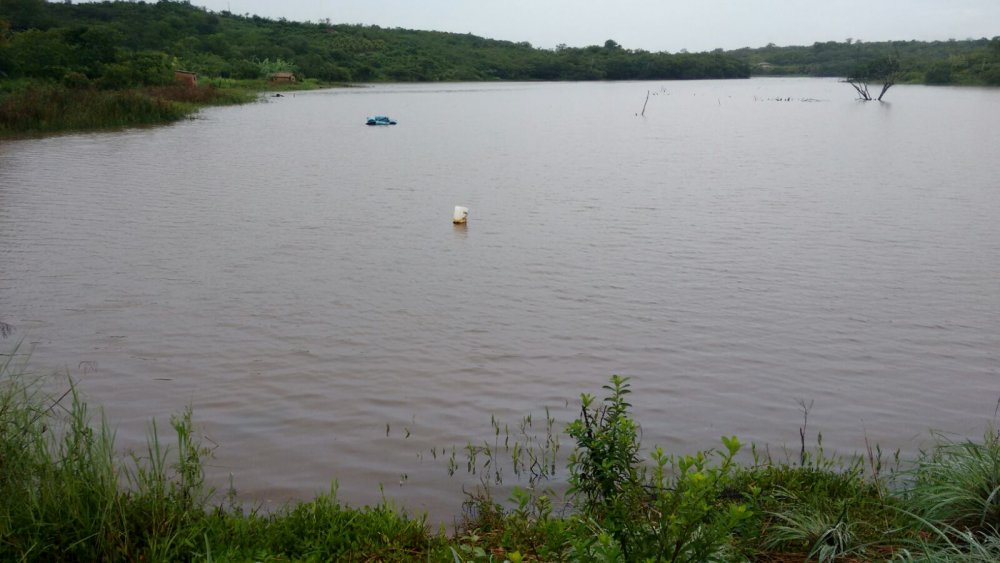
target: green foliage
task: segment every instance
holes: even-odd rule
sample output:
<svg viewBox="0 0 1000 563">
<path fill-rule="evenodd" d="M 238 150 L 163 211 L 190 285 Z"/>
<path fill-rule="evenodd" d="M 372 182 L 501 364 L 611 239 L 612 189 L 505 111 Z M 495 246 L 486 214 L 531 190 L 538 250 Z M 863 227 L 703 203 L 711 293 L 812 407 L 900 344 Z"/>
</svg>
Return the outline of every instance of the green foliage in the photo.
<svg viewBox="0 0 1000 563">
<path fill-rule="evenodd" d="M 146 87 L 141 89 L 115 90 L 103 90 L 55 85 L 26 81 L 9 81 L 0 85 L 10 86 L 12 91 L 6 93 L 0 87 L 0 138 L 75 130 L 101 129 L 165 123 L 182 119 L 200 107 L 209 104 L 245 103 L 254 99 L 253 92 L 224 90 L 206 86 L 194 88 L 179 86 Z M 84 80 L 71 74 L 64 77 L 64 81 L 78 80 L 76 87 Z"/>
<path fill-rule="evenodd" d="M 868 82 L 883 82 L 889 80 L 900 71 L 900 65 L 898 59 L 891 57 L 880 57 L 880 58 L 868 61 L 855 65 L 847 76 L 847 80 L 852 80 Z"/>
<path fill-rule="evenodd" d="M 202 465 L 206 452 L 194 438 L 190 411 L 171 421 L 177 436 L 177 452 L 161 447 L 154 431 L 147 459 L 133 458 L 134 464 L 120 464 L 114 448 L 114 437 L 103 420 L 95 429 L 87 408 L 70 380 L 69 390 L 55 400 L 43 394 L 39 383 L 29 379 L 9 361 L 0 368 L 0 497 L 19 501 L 2 503 L 0 519 L 0 560 L 103 560 L 154 556 L 158 559 L 175 559 L 187 540 L 182 531 L 191 529 L 191 522 L 203 519 L 208 494 L 203 490 Z M 7 358 L 17 358 L 16 351 Z"/>
<path fill-rule="evenodd" d="M 241 561 L 601 561 L 874 560 L 988 562 L 1000 559 L 1000 535 L 997 531 L 1000 439 L 992 427 L 981 442 L 940 440 L 905 473 L 896 491 L 878 477 L 880 463 L 871 455 L 869 472 L 861 459 L 840 460 L 811 452 L 784 463 L 755 455 L 753 465 L 736 466 L 734 459 L 742 447 L 735 437 L 722 438 L 722 450 L 670 456 L 657 447 L 643 464 L 637 424 L 631 418 L 628 379 L 613 377 L 602 402 L 584 395 L 580 417 L 566 429 L 577 442 L 570 473 L 572 507 L 565 513 L 551 491 L 514 487 L 505 507 L 493 500 L 485 484 L 466 502 L 463 522 L 452 538 L 430 532 L 423 517 L 411 518 L 385 500 L 373 507 L 351 508 L 337 501 L 335 484 L 329 493 L 267 513 L 241 508 L 232 489 L 225 504 L 217 504 L 203 472 L 211 451 L 202 444 L 188 408 L 171 420 L 172 442 L 164 446 L 155 423 L 150 426 L 146 450 L 123 457 L 114 448 L 114 436 L 102 419 L 96 424 L 72 382 L 58 397 L 45 393 L 44 381 L 28 375 L 27 358 L 15 349 L 0 357 L 0 498 L 17 500 L 0 503 L 0 561 L 165 561 L 208 560 Z"/>
<path fill-rule="evenodd" d="M 653 465 L 651 470 L 640 464 L 638 426 L 630 416 L 631 405 L 624 399 L 631 391 L 628 379 L 615 375 L 604 388 L 610 393 L 601 404 L 595 404 L 593 396 L 582 394 L 581 416 L 567 427 L 567 433 L 577 441 L 577 448 L 569 460 L 570 494 L 579 500 L 581 512 L 615 540 L 626 560 L 651 558 L 656 560 L 700 562 L 721 559 L 734 529 L 751 516 L 746 505 L 723 498 L 723 490 L 733 471 L 733 459 L 742 446 L 735 437 L 723 437 L 724 452 L 700 452 L 693 455 L 669 456 L 658 446 L 651 454 Z"/>
<path fill-rule="evenodd" d="M 513 508 L 508 510 L 494 500 L 487 487 L 483 486 L 470 494 L 463 507 L 463 518 L 455 537 L 458 548 L 456 552 L 462 560 L 484 560 L 495 554 L 503 553 L 511 561 L 516 559 L 549 561 L 565 559 L 567 546 L 583 537 L 589 538 L 589 533 L 581 530 L 578 519 L 557 517 L 553 512 L 552 497 L 547 493 L 539 494 L 535 491 L 514 487 L 508 502 Z"/>
<path fill-rule="evenodd" d="M 286 557 L 295 560 L 326 561 L 359 561 L 363 560 L 404 561 L 425 550 L 429 541 L 424 519 L 412 519 L 402 515 L 389 503 L 354 510 L 344 506 L 336 498 L 336 486 L 327 494 L 321 495 L 312 501 L 295 505 L 253 522 L 254 531 L 240 538 L 244 544 L 236 551 L 231 544 L 229 553 L 261 551 Z"/>
<path fill-rule="evenodd" d="M 925 82 L 928 84 L 933 84 L 937 85 L 944 84 L 948 84 L 953 81 L 952 68 L 950 62 L 939 62 L 934 64 L 925 71 Z"/>
<path fill-rule="evenodd" d="M 925 82 L 929 84 L 1000 84 L 1000 39 L 978 39 L 923 42 L 911 41 L 863 42 L 850 39 L 843 42 L 827 42 L 815 43 L 811 46 L 776 46 L 772 44 L 762 48 L 744 48 L 726 53 L 747 63 L 756 75 L 798 75 L 847 77 L 858 74 L 858 69 L 878 60 L 892 59 L 899 61 L 899 82 Z"/>
<path fill-rule="evenodd" d="M 800 497 L 792 492 L 781 492 L 782 510 L 772 513 L 774 521 L 768 530 L 765 546 L 772 548 L 794 549 L 806 552 L 808 558 L 815 558 L 819 561 L 832 561 L 849 556 L 865 557 L 871 542 L 886 539 L 887 531 L 878 521 L 871 523 L 864 518 L 871 516 L 864 511 L 863 502 L 868 497 L 860 495 L 839 499 L 821 496 Z"/>
<path fill-rule="evenodd" d="M 264 60 L 258 61 L 254 61 L 257 67 L 259 77 L 266 78 L 275 73 L 282 72 L 293 72 L 296 70 L 293 64 L 280 58 L 273 60 L 265 58 Z"/>
<path fill-rule="evenodd" d="M 845 79 L 857 92 L 862 100 L 868 101 L 873 100 L 881 101 L 888 89 L 896 83 L 900 74 L 900 65 L 898 59 L 888 56 L 856 64 L 850 71 Z M 869 92 L 869 82 L 882 83 L 882 89 L 876 99 Z"/>
<path fill-rule="evenodd" d="M 336 501 L 335 492 L 264 515 L 252 510 L 248 515 L 234 503 L 213 508 L 213 490 L 205 484 L 204 467 L 211 452 L 203 446 L 194 426 L 190 408 L 170 420 L 175 439 L 172 445 L 162 445 L 155 423 L 150 426 L 146 451 L 123 458 L 115 451 L 114 437 L 103 420 L 94 427 L 87 406 L 72 384 L 59 398 L 45 394 L 41 381 L 26 375 L 26 357 L 14 352 L 0 356 L 0 499 L 0 561 L 150 561 L 219 560 L 407 561 L 433 550 L 444 551 L 444 539 L 429 533 L 423 518 L 411 519 L 386 502 L 372 508 L 350 509 Z"/>
<path fill-rule="evenodd" d="M 935 525 L 925 522 L 932 534 L 920 537 L 917 541 L 911 542 L 912 547 L 904 547 L 897 552 L 897 559 L 910 563 L 994 563 L 1000 560 L 1000 531 L 995 529 L 980 533 L 967 530 L 958 530 L 945 524 Z"/>
<path fill-rule="evenodd" d="M 550 496 L 515 488 L 507 511 L 482 489 L 471 499 L 455 553 L 461 561 L 500 561 L 508 552 L 539 560 L 602 561 L 655 560 L 659 561 L 776 560 L 859 561 L 900 559 L 906 561 L 996 561 L 1000 552 L 1000 536 L 990 511 L 998 493 L 995 467 L 1000 466 L 997 432 L 990 429 L 981 442 L 952 442 L 942 439 L 918 461 L 912 471 L 898 472 L 898 455 L 895 466 L 884 464 L 879 447 L 869 446 L 867 456 L 843 458 L 825 454 L 820 436 L 814 448 L 805 447 L 805 421 L 800 431 L 803 449 L 781 462 L 754 448 L 752 465 L 734 466 L 733 458 L 741 447 L 735 438 L 723 438 L 723 451 L 670 457 L 657 448 L 652 453 L 652 466 L 639 465 L 638 428 L 629 418 L 628 379 L 615 377 L 607 387 L 608 395 L 601 403 L 585 394 L 580 417 L 566 428 L 579 447 L 571 458 L 570 483 L 576 510 L 561 518 L 552 517 Z M 808 421 L 808 408 L 803 401 L 804 417 Z"/>
<path fill-rule="evenodd" d="M 933 450 L 919 459 L 913 471 L 908 474 L 913 480 L 910 498 L 911 505 L 917 514 L 930 522 L 942 522 L 957 529 L 977 532 L 1000 530 L 1000 434 L 993 428 L 989 428 L 981 442 L 967 441 L 953 441 L 939 436 L 939 442 Z"/>
<path fill-rule="evenodd" d="M 152 51 L 143 51 L 134 54 L 123 62 L 103 64 L 100 68 L 100 76 L 97 81 L 98 86 L 105 89 L 122 89 L 133 88 L 148 85 L 164 85 L 173 83 L 173 73 L 168 56 L 162 52 Z"/>
<path fill-rule="evenodd" d="M 304 76 L 330 81 L 581 80 L 741 78 L 754 74 L 849 76 L 857 66 L 885 57 L 899 58 L 902 80 L 960 84 L 1000 84 L 1000 38 L 957 41 L 819 42 L 809 46 L 774 46 L 705 53 L 656 53 L 626 48 L 610 38 L 601 45 L 536 49 L 529 44 L 487 39 L 467 34 L 427 32 L 371 26 L 292 22 L 228 13 L 213 13 L 184 1 L 126 2 L 48 3 L 41 0 L 1 0 L 0 5 L 0 79 L 28 76 L 59 80 L 68 72 L 77 72 L 95 80 L 100 78 L 102 65 L 119 64 L 141 51 L 164 52 L 177 67 L 207 75 L 228 78 L 257 78 L 261 73 L 257 61 L 282 59 Z M 2 36 L 11 36 L 11 45 L 4 47 Z M 16 39 L 34 29 L 35 37 Z M 946 60 L 953 71 L 942 73 Z"/>
<path fill-rule="evenodd" d="M 24 30 L 32 28 L 47 28 L 51 23 L 45 0 L 0 0 L 0 15 L 9 21 L 12 28 L 16 30 Z"/>
<path fill-rule="evenodd" d="M 638 79 L 746 78 L 750 70 L 743 62 L 723 54 L 668 54 L 626 49 L 610 39 L 602 46 L 553 50 L 535 49 L 529 44 L 485 39 L 471 35 L 324 23 L 300 23 L 227 13 L 215 14 L 183 2 L 130 3 L 124 2 L 65 4 L 5 0 L 0 5 L 0 17 L 15 23 L 11 26 L 15 38 L 34 29 L 35 36 L 23 40 L 27 45 L 11 50 L 19 64 L 5 63 L 11 76 L 31 76 L 59 80 L 68 72 L 76 72 L 97 80 L 106 72 L 114 73 L 105 81 L 120 80 L 123 71 L 117 66 L 142 51 L 164 52 L 178 67 L 208 75 L 229 78 L 254 78 L 268 73 L 294 69 L 300 75 L 331 81 L 575 80 Z"/>
<path fill-rule="evenodd" d="M 881 101 L 887 90 L 898 81 L 900 74 L 900 65 L 898 59 L 890 57 L 885 57 L 857 65 L 845 79 L 845 80 L 853 85 L 860 83 L 864 84 L 865 100 L 870 99 L 867 95 L 867 83 L 873 82 L 882 83 L 882 89 L 877 99 Z"/>
<path fill-rule="evenodd" d="M 813 448 L 805 447 L 805 422 L 800 430 L 802 449 L 794 459 L 777 460 L 753 448 L 753 464 L 737 468 L 728 488 L 749 503 L 753 516 L 739 532 L 737 540 L 740 550 L 752 558 L 764 553 L 776 552 L 801 554 L 801 559 L 834 560 L 869 560 L 887 558 L 893 546 L 909 540 L 913 533 L 907 527 L 911 522 L 900 512 L 898 499 L 892 495 L 883 471 L 894 477 L 894 467 L 884 465 L 878 446 L 870 448 L 867 459 L 860 457 L 842 458 L 825 454 L 820 437 Z M 800 401 L 807 422 L 809 407 Z"/>
<path fill-rule="evenodd" d="M 70 48 L 64 41 L 61 33 L 53 30 L 45 31 L 31 29 L 20 33 L 14 34 L 10 42 L 11 75 L 15 77 L 21 76 L 25 77 L 59 79 L 70 70 L 71 57 Z"/>
<path fill-rule="evenodd" d="M 0 498 L 18 500 L 0 503 L 0 559 L 16 560 L 29 554 L 36 559 L 95 559 L 97 553 L 112 549 L 113 535 L 106 533 L 115 526 L 114 499 L 117 484 L 111 459 L 110 435 L 105 425 L 96 431 L 89 427 L 86 410 L 73 387 L 69 392 L 71 403 L 67 416 L 58 420 L 60 426 L 51 426 L 59 401 L 51 402 L 40 393 L 37 383 L 25 380 L 21 375 L 10 370 L 11 364 L 0 366 L 0 471 Z"/>
<path fill-rule="evenodd" d="M 733 459 L 742 446 L 734 436 L 721 438 L 726 451 L 667 457 L 659 447 L 652 453 L 655 465 L 652 485 L 656 493 L 651 506 L 652 513 L 650 519 L 655 540 L 656 556 L 657 560 L 682 561 L 706 561 L 722 559 L 733 532 L 752 516 L 747 505 L 725 497 L 724 492 L 733 470 Z M 717 463 L 711 463 L 713 457 L 717 459 Z M 664 470 L 669 465 L 669 472 Z"/>
<path fill-rule="evenodd" d="M 624 399 L 631 391 L 627 378 L 615 375 L 610 384 L 603 387 L 611 393 L 599 405 L 595 405 L 593 396 L 586 394 L 581 395 L 581 416 L 567 427 L 566 433 L 576 441 L 577 448 L 569 457 L 570 493 L 582 497 L 584 509 L 590 513 L 604 513 L 616 509 L 622 497 L 640 489 L 641 475 L 639 452 L 638 426 L 629 416 L 630 404 Z"/>
</svg>

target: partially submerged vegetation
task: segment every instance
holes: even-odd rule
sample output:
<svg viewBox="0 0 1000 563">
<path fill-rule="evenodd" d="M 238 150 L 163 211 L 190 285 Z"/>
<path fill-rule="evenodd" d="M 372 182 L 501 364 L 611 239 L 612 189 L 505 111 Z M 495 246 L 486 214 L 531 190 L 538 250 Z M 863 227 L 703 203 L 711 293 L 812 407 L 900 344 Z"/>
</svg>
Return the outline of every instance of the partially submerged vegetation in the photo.
<svg viewBox="0 0 1000 563">
<path fill-rule="evenodd" d="M 351 509 L 336 501 L 335 487 L 330 494 L 269 514 L 241 509 L 231 494 L 219 499 L 204 481 L 204 463 L 209 451 L 201 445 L 188 410 L 171 420 L 174 442 L 165 446 L 155 424 L 150 427 L 147 450 L 119 456 L 114 447 L 114 434 L 102 418 L 94 419 L 72 384 L 59 398 L 46 395 L 36 380 L 28 377 L 18 355 L 0 356 L 0 500 L 0 561 L 174 561 L 197 560 L 408 560 L 415 554 L 425 553 L 436 544 L 440 550 L 444 541 L 429 533 L 422 518 L 407 518 L 387 501 L 373 507 Z"/>
<path fill-rule="evenodd" d="M 61 85 L 42 83 L 0 94 L 0 137 L 26 136 L 58 132 L 131 127 L 173 122 L 188 116 L 204 106 L 246 103 L 256 98 L 253 91 L 233 88 L 223 89 L 208 86 L 188 87 L 177 85 L 134 88 L 119 90 L 104 90 L 93 88 L 68 88 Z"/>
<path fill-rule="evenodd" d="M 353 509 L 337 500 L 336 491 L 271 512 L 242 508 L 233 490 L 219 496 L 206 484 L 203 469 L 209 453 L 199 440 L 189 409 L 171 420 L 173 443 L 164 446 L 155 423 L 151 426 L 146 451 L 120 455 L 106 421 L 93 415 L 70 382 L 61 396 L 47 395 L 16 352 L 0 358 L 0 511 L 0 559 L 24 561 L 175 561 L 179 560 L 258 561 L 689 561 L 995 561 L 1000 559 L 1000 437 L 991 427 L 980 441 L 940 441 L 909 468 L 885 462 L 876 447 L 857 459 L 829 458 L 819 447 L 803 449 L 798 459 L 776 460 L 752 448 L 752 462 L 740 465 L 734 459 L 743 447 L 735 437 L 722 438 L 722 449 L 686 455 L 671 455 L 658 448 L 644 452 L 627 398 L 631 390 L 627 378 L 613 377 L 602 400 L 583 394 L 579 417 L 564 430 L 576 444 L 568 461 L 568 491 L 562 496 L 543 486 L 550 470 L 532 471 L 528 487 L 515 487 L 507 502 L 497 502 L 485 473 L 480 488 L 469 496 L 460 525 L 453 531 L 429 528 L 425 517 L 409 515 L 386 499 L 374 506 Z M 551 448 L 552 436 L 539 443 Z"/>
</svg>

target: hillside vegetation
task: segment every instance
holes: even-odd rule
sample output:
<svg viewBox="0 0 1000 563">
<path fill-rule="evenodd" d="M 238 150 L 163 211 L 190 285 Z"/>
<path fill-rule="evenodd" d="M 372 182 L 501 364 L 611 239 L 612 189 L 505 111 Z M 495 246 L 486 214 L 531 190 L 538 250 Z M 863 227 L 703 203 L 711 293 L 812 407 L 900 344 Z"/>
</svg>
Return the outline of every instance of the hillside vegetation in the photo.
<svg viewBox="0 0 1000 563">
<path fill-rule="evenodd" d="M 913 41 L 871 42 L 854 41 L 814 43 L 810 46 L 776 46 L 772 44 L 762 48 L 744 48 L 726 53 L 747 63 L 754 75 L 796 75 L 842 77 L 851 75 L 859 65 L 876 60 L 888 58 L 897 61 L 903 74 L 902 81 L 912 83 L 973 85 L 1000 85 L 1000 35 L 990 40 L 985 38 L 977 39 L 924 42 Z"/>
<path fill-rule="evenodd" d="M 207 11 L 184 2 L 119 2 L 56 4 L 35 0 L 3 0 L 0 4 L 0 75 L 9 78 L 37 78 L 79 84 L 86 80 L 108 89 L 172 81 L 172 69 L 181 68 L 204 75 L 241 79 L 258 78 L 277 71 L 295 71 L 302 76 L 330 82 L 407 81 L 555 80 L 745 78 L 750 74 L 746 63 L 721 53 L 669 54 L 626 49 L 609 39 L 603 45 L 580 48 L 536 49 L 529 44 L 487 39 L 473 35 L 322 23 L 303 23 Z"/>
<path fill-rule="evenodd" d="M 474 35 L 316 22 L 296 22 L 205 10 L 185 1 L 56 3 L 39 0 L 0 0 L 0 137 L 163 123 L 179 119 L 206 105 L 251 101 L 261 89 L 313 87 L 351 82 L 384 82 L 522 80 L 657 80 L 745 78 L 754 75 L 846 76 L 865 82 L 1000 85 L 1000 38 L 939 42 L 828 42 L 805 46 L 749 48 L 727 51 L 666 53 L 627 48 L 610 38 L 601 45 L 539 49 L 527 43 L 482 38 Z M 200 83 L 193 89 L 174 85 L 176 70 L 196 72 Z M 278 72 L 294 72 L 296 84 L 277 86 L 267 80 Z M 891 76 L 871 70 L 892 68 Z"/>
<path fill-rule="evenodd" d="M 277 71 L 295 71 L 301 76 L 328 82 L 405 81 L 559 80 L 740 78 L 755 74 L 791 74 L 817 76 L 846 76 L 858 63 L 882 57 L 898 58 L 910 82 L 977 84 L 1000 84 L 1000 37 L 956 41 L 824 42 L 806 46 L 769 46 L 705 53 L 658 53 L 626 48 L 610 38 L 602 45 L 538 49 L 527 43 L 488 39 L 472 35 L 325 23 L 303 23 L 222 12 L 217 14 L 181 1 L 137 2 L 51 3 L 40 0 L 1 0 L 0 5 L 0 79 L 7 81 L 20 78 L 47 79 L 77 86 L 89 81 L 104 89 L 170 83 L 173 69 L 181 68 L 217 78 L 256 79 Z"/>
</svg>

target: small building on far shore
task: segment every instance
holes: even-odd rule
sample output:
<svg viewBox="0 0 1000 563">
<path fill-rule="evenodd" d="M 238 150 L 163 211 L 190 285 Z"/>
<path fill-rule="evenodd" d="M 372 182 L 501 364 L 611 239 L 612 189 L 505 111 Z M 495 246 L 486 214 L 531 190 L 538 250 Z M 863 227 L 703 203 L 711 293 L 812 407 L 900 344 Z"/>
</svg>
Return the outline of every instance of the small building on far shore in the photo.
<svg viewBox="0 0 1000 563">
<path fill-rule="evenodd" d="M 275 72 L 270 75 L 270 81 L 275 82 L 295 82 L 296 80 L 295 74 L 292 72 Z"/>
<path fill-rule="evenodd" d="M 179 83 L 186 86 L 197 86 L 197 74 L 193 72 L 181 70 L 174 70 L 174 78 L 175 82 Z"/>
</svg>

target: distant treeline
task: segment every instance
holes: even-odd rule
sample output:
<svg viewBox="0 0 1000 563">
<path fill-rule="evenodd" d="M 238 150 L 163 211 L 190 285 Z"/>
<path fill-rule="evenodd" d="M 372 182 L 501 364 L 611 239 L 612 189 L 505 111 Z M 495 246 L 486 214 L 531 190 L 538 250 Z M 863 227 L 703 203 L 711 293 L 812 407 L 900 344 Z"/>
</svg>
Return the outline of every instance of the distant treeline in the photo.
<svg viewBox="0 0 1000 563">
<path fill-rule="evenodd" d="M 373 26 L 302 23 L 235 14 L 210 12 L 183 2 L 48 3 L 41 0 L 0 0 L 0 79 L 43 79 L 75 86 L 90 83 L 105 88 L 121 88 L 170 82 L 173 69 L 191 70 L 204 76 L 249 79 L 280 71 L 295 71 L 299 76 L 330 82 L 397 81 L 568 80 L 746 78 L 751 74 L 748 63 L 723 53 L 669 54 L 626 49 L 611 39 L 599 47 L 539 49 L 528 44 L 486 39 L 472 35 L 382 28 Z"/>
<path fill-rule="evenodd" d="M 811 46 L 777 46 L 770 44 L 762 48 L 744 48 L 725 53 L 737 58 L 749 65 L 754 75 L 797 75 L 843 77 L 848 76 L 860 65 L 873 60 L 888 58 L 898 61 L 902 74 L 900 82 L 935 84 L 1000 85 L 1000 36 L 991 38 L 924 42 L 912 41 L 866 42 L 849 39 L 843 42 L 829 42 L 815 43 Z"/>
<path fill-rule="evenodd" d="M 827 42 L 804 46 L 750 48 L 702 53 L 657 53 L 623 47 L 610 38 L 602 45 L 540 49 L 526 43 L 487 39 L 472 35 L 314 22 L 301 23 L 226 12 L 216 13 L 178 1 L 81 3 L 52 3 L 41 0 L 0 0 L 0 92 L 16 89 L 18 83 L 43 81 L 68 87 L 93 86 L 107 90 L 170 83 L 176 69 L 191 70 L 203 76 L 254 80 L 283 70 L 324 82 L 413 81 L 692 79 L 715 78 L 743 78 L 754 75 L 846 76 L 866 61 L 888 57 L 900 62 L 901 81 L 943 84 L 1000 84 L 1000 38 L 941 42 Z"/>
</svg>

